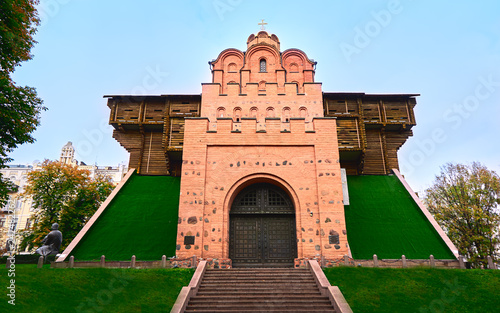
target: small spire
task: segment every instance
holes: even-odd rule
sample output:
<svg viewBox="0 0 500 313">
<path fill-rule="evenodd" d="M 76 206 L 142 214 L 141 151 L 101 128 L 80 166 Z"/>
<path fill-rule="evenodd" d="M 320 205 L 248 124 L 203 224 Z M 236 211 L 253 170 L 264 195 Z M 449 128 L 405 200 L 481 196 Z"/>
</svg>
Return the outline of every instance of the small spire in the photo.
<svg viewBox="0 0 500 313">
<path fill-rule="evenodd" d="M 263 18 L 261 21 L 262 22 L 257 24 L 261 26 L 261 30 L 265 30 L 265 25 L 269 24 L 267 23 L 265 23 L 264 20 Z"/>
</svg>

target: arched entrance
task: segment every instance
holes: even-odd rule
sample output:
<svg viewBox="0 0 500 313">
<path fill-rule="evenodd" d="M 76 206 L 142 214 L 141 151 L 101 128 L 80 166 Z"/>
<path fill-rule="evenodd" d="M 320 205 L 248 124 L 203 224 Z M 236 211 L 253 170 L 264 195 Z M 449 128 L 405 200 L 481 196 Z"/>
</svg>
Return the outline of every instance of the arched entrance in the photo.
<svg viewBox="0 0 500 313">
<path fill-rule="evenodd" d="M 232 260 L 234 267 L 264 267 L 275 266 L 279 267 L 292 266 L 297 254 L 295 215 L 295 210 L 292 202 L 287 194 L 277 186 L 267 183 L 258 183 L 249 186 L 242 190 L 236 197 L 230 210 L 230 233 L 229 256 Z"/>
</svg>

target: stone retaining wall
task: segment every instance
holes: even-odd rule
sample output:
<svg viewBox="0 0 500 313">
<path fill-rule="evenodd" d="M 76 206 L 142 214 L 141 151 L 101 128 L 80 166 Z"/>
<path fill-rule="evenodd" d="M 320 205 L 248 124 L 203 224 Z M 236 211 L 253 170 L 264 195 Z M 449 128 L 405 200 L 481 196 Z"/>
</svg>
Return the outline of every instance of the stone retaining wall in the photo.
<svg viewBox="0 0 500 313">
<path fill-rule="evenodd" d="M 439 268 L 466 268 L 460 264 L 459 260 L 449 259 L 451 260 L 423 259 L 377 259 L 377 258 L 366 260 L 356 260 L 346 256 L 341 259 L 336 259 L 314 258 L 310 260 L 316 260 L 323 267 L 351 266 L 362 267 L 396 268 L 402 268 L 423 266 Z M 307 264 L 310 259 L 306 258 L 296 258 L 294 264 L 294 268 L 306 268 Z"/>
</svg>

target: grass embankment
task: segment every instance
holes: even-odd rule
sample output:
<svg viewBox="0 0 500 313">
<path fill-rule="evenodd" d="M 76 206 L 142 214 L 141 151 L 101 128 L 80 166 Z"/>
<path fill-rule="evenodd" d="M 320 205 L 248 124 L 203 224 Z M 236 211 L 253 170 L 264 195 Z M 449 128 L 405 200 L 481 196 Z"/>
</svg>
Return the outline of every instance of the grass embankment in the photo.
<svg viewBox="0 0 500 313">
<path fill-rule="evenodd" d="M 500 304 L 500 271 L 488 270 L 462 270 L 422 268 L 400 269 L 360 268 L 341 267 L 325 269 L 325 273 L 331 284 L 339 287 L 354 312 L 370 313 L 375 312 L 405 313 L 410 312 L 465 312 L 469 313 L 476 312 L 499 312 Z"/>
<path fill-rule="evenodd" d="M 7 277 L 7 269 L 1 268 L 0 287 L 4 291 L 0 297 L 0 312 L 141 312 L 169 312 L 175 301 L 182 287 L 188 285 L 194 270 L 190 269 L 112 269 L 106 268 L 76 269 L 52 269 L 47 265 L 42 269 L 37 269 L 35 265 L 17 265 L 15 269 L 15 306 L 8 303 L 7 293 L 11 278 Z"/>
<path fill-rule="evenodd" d="M 437 259 L 455 259 L 453 254 L 416 204 L 396 176 L 384 176 L 371 175 L 367 176 L 348 176 L 348 185 L 350 205 L 345 207 L 345 215 L 348 241 L 354 259 L 371 259 L 375 253 L 381 259 L 399 259 L 403 254 L 410 259 L 428 259 L 431 254 Z"/>
<path fill-rule="evenodd" d="M 175 255 L 178 218 L 178 211 L 180 187 L 180 178 L 168 176 L 141 176 L 134 174 L 125 185 L 71 254 L 75 256 L 75 260 L 99 260 L 101 255 L 105 255 L 107 260 L 129 260 L 132 255 L 136 255 L 137 260 L 160 260 L 162 255 L 171 256 Z"/>
</svg>

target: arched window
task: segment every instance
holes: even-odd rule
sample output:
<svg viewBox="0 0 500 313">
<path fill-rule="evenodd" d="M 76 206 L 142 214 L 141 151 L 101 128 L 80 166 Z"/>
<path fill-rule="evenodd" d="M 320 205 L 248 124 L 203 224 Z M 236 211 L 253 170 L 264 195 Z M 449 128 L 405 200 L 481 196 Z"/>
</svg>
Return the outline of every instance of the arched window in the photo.
<svg viewBox="0 0 500 313">
<path fill-rule="evenodd" d="M 266 82 L 264 81 L 260 81 L 259 84 L 259 91 L 265 91 L 266 89 Z"/>
<path fill-rule="evenodd" d="M 252 107 L 250 110 L 250 116 L 251 118 L 255 118 L 258 119 L 258 108 L 256 107 Z"/>
<path fill-rule="evenodd" d="M 217 109 L 216 118 L 221 118 L 225 117 L 225 109 L 224 107 L 220 107 Z"/>
<path fill-rule="evenodd" d="M 307 108 L 305 107 L 300 107 L 299 112 L 299 116 L 302 118 L 306 118 L 307 116 Z"/>
<path fill-rule="evenodd" d="M 284 109 L 283 107 L 282 120 L 283 122 L 287 122 L 288 123 L 290 118 L 291 110 L 289 107 L 285 107 Z"/>
<path fill-rule="evenodd" d="M 261 59 L 260 62 L 260 72 L 267 72 L 267 66 L 266 61 L 265 59 Z"/>
<path fill-rule="evenodd" d="M 237 65 L 234 63 L 230 63 L 228 66 L 228 72 L 237 72 Z"/>
<path fill-rule="evenodd" d="M 273 118 L 275 117 L 275 111 L 273 107 L 268 107 L 266 110 L 266 117 Z"/>
<path fill-rule="evenodd" d="M 233 120 L 236 122 L 240 122 L 241 114 L 242 111 L 241 108 L 237 107 L 235 109 L 234 107 L 233 114 Z"/>
</svg>

